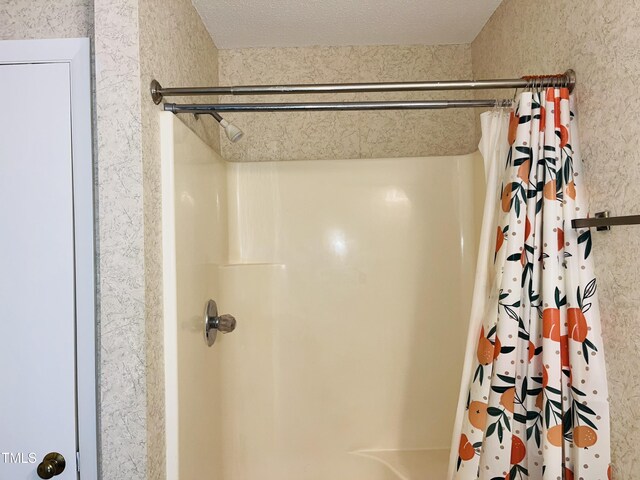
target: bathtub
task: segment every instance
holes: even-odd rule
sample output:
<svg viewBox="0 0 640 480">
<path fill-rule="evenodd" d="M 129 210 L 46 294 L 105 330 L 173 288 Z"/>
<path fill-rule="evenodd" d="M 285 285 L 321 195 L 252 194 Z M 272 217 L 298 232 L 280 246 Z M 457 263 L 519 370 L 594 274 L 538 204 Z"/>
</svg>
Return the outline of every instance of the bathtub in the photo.
<svg viewBox="0 0 640 480">
<path fill-rule="evenodd" d="M 161 113 L 162 136 L 164 337 L 167 479 L 266 480 L 420 480 L 445 478 L 465 346 L 483 192 L 483 168 L 479 154 L 441 157 L 239 163 L 227 163 L 170 113 Z M 232 313 L 238 321 L 235 332 L 219 336 L 211 348 L 203 340 L 203 308 L 208 299 L 216 300 L 220 313 Z"/>
</svg>

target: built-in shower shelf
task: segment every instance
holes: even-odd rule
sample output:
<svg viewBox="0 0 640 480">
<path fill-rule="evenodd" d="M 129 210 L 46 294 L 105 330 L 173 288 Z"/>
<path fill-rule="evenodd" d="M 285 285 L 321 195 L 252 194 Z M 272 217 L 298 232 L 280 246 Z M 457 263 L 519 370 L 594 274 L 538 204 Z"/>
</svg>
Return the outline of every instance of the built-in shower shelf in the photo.
<svg viewBox="0 0 640 480">
<path fill-rule="evenodd" d="M 445 478 L 447 471 L 449 456 L 449 449 L 399 449 L 395 450 L 360 450 L 349 453 L 367 458 L 381 463 L 391 470 L 400 480 L 411 480 L 438 479 Z"/>
<path fill-rule="evenodd" d="M 233 263 L 218 265 L 219 268 L 254 267 L 265 267 L 284 268 L 286 264 L 276 263 L 266 263 L 257 262 L 255 263 Z"/>
</svg>

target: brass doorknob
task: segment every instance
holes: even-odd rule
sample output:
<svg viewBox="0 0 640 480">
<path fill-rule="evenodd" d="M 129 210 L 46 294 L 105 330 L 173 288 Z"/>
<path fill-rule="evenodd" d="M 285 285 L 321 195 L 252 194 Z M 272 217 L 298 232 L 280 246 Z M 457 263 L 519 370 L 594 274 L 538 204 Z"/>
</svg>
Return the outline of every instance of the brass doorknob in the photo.
<svg viewBox="0 0 640 480">
<path fill-rule="evenodd" d="M 66 464 L 65 458 L 60 454 L 56 452 L 52 452 L 47 454 L 37 468 L 37 473 L 40 478 L 45 479 L 49 479 L 60 474 L 64 471 Z"/>
</svg>

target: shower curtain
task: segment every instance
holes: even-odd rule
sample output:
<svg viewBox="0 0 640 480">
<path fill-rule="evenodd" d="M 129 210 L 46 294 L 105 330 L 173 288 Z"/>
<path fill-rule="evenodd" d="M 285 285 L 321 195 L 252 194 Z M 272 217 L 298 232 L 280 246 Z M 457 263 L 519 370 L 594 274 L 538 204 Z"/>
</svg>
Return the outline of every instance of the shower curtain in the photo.
<svg viewBox="0 0 640 480">
<path fill-rule="evenodd" d="M 523 92 L 508 121 L 500 111 L 484 114 L 481 148 L 487 167 L 487 196 L 465 368 L 454 435 L 448 480 L 580 479 L 603 480 L 611 479 L 608 396 L 590 230 L 571 228 L 571 219 L 587 216 L 583 169 L 579 153 L 574 99 L 566 88 L 551 88 L 544 91 Z"/>
</svg>

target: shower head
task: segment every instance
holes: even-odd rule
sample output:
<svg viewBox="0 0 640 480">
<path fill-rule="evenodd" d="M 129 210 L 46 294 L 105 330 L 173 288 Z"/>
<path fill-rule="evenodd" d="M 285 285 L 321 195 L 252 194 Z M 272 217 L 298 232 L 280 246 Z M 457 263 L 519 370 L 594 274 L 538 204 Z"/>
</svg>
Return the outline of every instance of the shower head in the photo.
<svg viewBox="0 0 640 480">
<path fill-rule="evenodd" d="M 229 122 L 225 120 L 216 112 L 211 112 L 211 115 L 218 121 L 220 125 L 225 131 L 226 135 L 230 141 L 234 143 L 238 141 L 242 138 L 244 134 L 241 129 Z"/>
<path fill-rule="evenodd" d="M 238 127 L 233 124 L 226 121 L 226 120 L 222 119 L 219 123 L 224 129 L 226 134 L 230 141 L 234 143 L 238 141 L 243 137 L 244 133 Z"/>
</svg>

